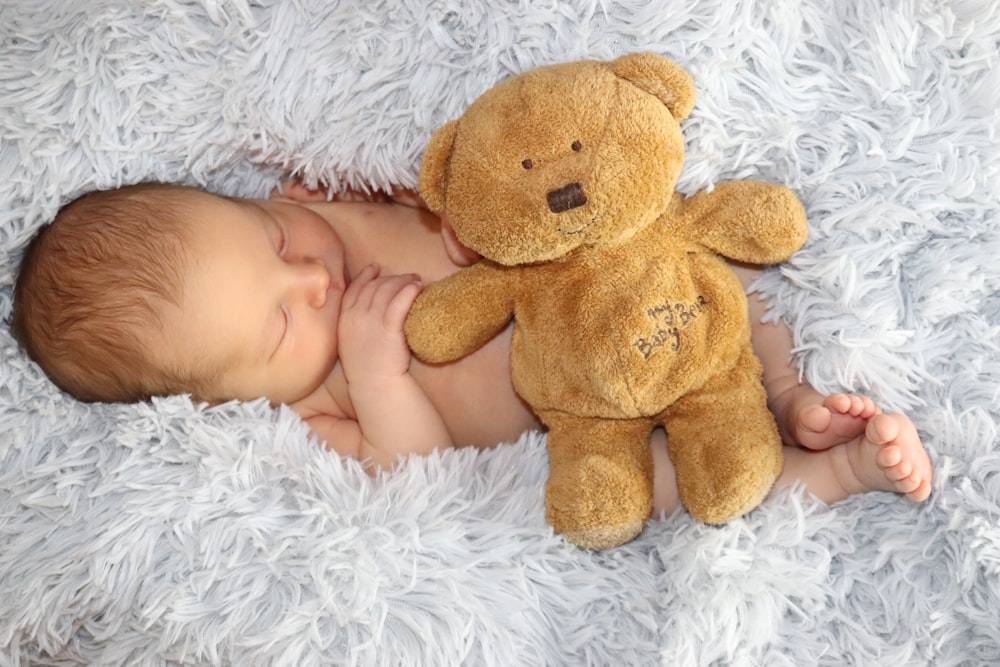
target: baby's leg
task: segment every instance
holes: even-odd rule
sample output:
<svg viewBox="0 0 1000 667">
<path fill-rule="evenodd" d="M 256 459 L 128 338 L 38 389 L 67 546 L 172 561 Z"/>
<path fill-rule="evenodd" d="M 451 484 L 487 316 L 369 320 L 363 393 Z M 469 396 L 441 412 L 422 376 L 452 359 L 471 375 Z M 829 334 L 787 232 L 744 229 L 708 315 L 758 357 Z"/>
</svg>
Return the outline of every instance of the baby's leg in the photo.
<svg viewBox="0 0 1000 667">
<path fill-rule="evenodd" d="M 806 491 L 827 503 L 837 502 L 857 493 L 872 491 L 888 491 L 906 495 L 911 501 L 924 501 L 930 494 L 933 473 L 928 456 L 912 423 L 903 415 L 878 415 L 869 420 L 863 433 L 846 442 L 818 451 L 792 446 L 784 447 L 785 466 L 774 488 L 786 487 L 798 482 L 804 484 Z M 680 506 L 674 470 L 667 453 L 665 432 L 657 428 L 650 440 L 654 465 L 654 492 L 652 516 L 657 517 L 663 512 L 669 514 Z"/>
<path fill-rule="evenodd" d="M 880 409 L 867 397 L 843 394 L 824 396 L 807 384 L 800 382 L 798 371 L 791 364 L 792 334 L 784 324 L 767 324 L 760 322 L 766 310 L 763 302 L 754 294 L 749 294 L 748 302 L 753 348 L 763 367 L 763 381 L 768 398 L 768 404 L 774 414 L 784 443 L 814 449 L 823 449 L 846 442 L 863 433 L 870 418 L 880 413 Z M 738 265 L 732 265 L 746 289 L 759 274 L 761 269 Z"/>
<path fill-rule="evenodd" d="M 670 514 L 680 506 L 679 491 L 677 485 L 674 467 L 668 455 L 666 432 L 661 428 L 657 428 L 652 433 L 650 439 L 650 445 L 653 462 L 654 478 L 651 516 L 656 519 L 663 513 Z"/>
</svg>

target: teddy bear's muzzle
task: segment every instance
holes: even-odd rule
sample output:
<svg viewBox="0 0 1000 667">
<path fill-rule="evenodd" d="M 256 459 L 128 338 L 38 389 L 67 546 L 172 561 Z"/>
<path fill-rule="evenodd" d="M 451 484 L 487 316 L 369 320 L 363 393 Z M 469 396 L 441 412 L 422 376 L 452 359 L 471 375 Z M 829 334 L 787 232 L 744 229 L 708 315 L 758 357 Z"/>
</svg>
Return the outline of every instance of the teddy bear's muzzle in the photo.
<svg viewBox="0 0 1000 667">
<path fill-rule="evenodd" d="M 548 206 L 553 213 L 560 213 L 580 207 L 587 203 L 587 198 L 580 183 L 574 182 L 554 190 L 547 193 Z"/>
</svg>

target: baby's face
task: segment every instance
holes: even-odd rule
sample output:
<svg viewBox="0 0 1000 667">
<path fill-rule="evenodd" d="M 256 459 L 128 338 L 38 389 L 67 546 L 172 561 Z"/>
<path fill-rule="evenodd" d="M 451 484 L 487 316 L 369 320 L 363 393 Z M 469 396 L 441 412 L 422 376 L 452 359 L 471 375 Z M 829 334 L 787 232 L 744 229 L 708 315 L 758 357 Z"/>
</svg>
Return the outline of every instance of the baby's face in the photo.
<svg viewBox="0 0 1000 667">
<path fill-rule="evenodd" d="M 337 359 L 337 329 L 342 296 L 348 282 L 344 246 L 332 227 L 321 216 L 296 203 L 262 200 L 232 200 L 196 192 L 189 207 L 194 209 L 188 237 L 190 259 L 178 308 L 168 308 L 164 316 L 165 360 L 186 369 L 200 361 L 209 368 L 227 360 L 226 369 L 213 385 L 213 396 L 207 397 L 216 400 L 266 398 L 273 403 L 292 404 L 312 394 L 329 375 Z"/>
</svg>

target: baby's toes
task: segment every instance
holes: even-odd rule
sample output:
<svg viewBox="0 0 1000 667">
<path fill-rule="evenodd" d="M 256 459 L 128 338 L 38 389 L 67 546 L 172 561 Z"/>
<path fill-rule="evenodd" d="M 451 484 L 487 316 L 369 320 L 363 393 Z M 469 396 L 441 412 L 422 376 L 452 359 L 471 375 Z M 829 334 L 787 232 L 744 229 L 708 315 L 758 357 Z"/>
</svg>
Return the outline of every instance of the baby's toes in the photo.
<svg viewBox="0 0 1000 667">
<path fill-rule="evenodd" d="M 887 479 L 894 482 L 900 482 L 913 474 L 914 470 L 912 463 L 908 460 L 902 458 L 902 454 L 898 447 L 885 447 L 877 456 L 876 460 L 878 464 L 882 469 Z"/>
<path fill-rule="evenodd" d="M 830 410 L 818 405 L 812 405 L 801 410 L 797 415 L 797 432 L 805 431 L 809 433 L 823 433 L 830 427 L 832 416 Z"/>
<path fill-rule="evenodd" d="M 895 441 L 900 434 L 900 422 L 893 416 L 877 416 L 867 421 L 865 428 L 865 437 L 869 442 L 879 445 L 886 445 Z M 897 446 L 895 447 L 881 450 L 879 455 L 889 456 L 888 452 L 895 451 L 902 457 L 902 449 Z"/>
<path fill-rule="evenodd" d="M 841 393 L 834 393 L 825 397 L 822 405 L 834 413 L 844 415 L 850 413 L 851 403 L 851 396 Z"/>
<path fill-rule="evenodd" d="M 915 484 L 914 489 L 907 491 L 903 491 L 908 498 L 915 502 L 921 502 L 925 500 L 930 496 L 931 490 L 930 480 L 922 478 L 914 478 Z"/>
<path fill-rule="evenodd" d="M 865 419 L 869 419 L 877 415 L 881 414 L 881 408 L 870 398 L 866 396 L 859 396 L 858 398 L 861 403 L 860 411 L 855 416 Z"/>
<path fill-rule="evenodd" d="M 892 445 L 885 445 L 876 453 L 876 464 L 885 471 L 902 463 L 903 457 L 903 452 L 898 446 Z"/>
<path fill-rule="evenodd" d="M 919 476 L 914 474 L 896 482 L 897 492 L 908 495 L 912 494 L 922 486 L 922 480 Z"/>
<path fill-rule="evenodd" d="M 849 416 L 861 419 L 868 419 L 880 413 L 880 409 L 870 397 L 851 394 L 835 393 L 828 396 L 824 401 L 824 406 L 833 412 L 842 415 Z"/>
<path fill-rule="evenodd" d="M 847 413 L 854 417 L 865 419 L 870 418 L 878 413 L 878 409 L 874 402 L 868 396 L 850 395 L 849 400 L 850 405 Z"/>
<path fill-rule="evenodd" d="M 859 418 L 864 412 L 866 408 L 866 402 L 864 397 L 856 395 L 848 395 L 849 403 L 849 407 L 846 413 Z"/>
<path fill-rule="evenodd" d="M 870 446 L 876 446 L 875 462 L 885 479 L 897 493 L 905 494 L 911 501 L 920 502 L 927 499 L 930 494 L 930 484 L 933 474 L 929 458 L 911 421 L 902 415 L 877 415 L 868 421 L 865 433 L 865 438 Z"/>
</svg>

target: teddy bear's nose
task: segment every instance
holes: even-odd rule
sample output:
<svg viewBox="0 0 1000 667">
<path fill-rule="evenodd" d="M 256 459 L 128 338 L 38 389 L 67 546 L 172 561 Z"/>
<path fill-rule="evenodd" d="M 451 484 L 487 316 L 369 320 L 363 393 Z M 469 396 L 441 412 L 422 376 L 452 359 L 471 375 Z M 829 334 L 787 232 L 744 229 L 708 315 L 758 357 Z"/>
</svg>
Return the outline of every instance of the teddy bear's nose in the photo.
<svg viewBox="0 0 1000 667">
<path fill-rule="evenodd" d="M 571 183 L 547 193 L 548 206 L 553 213 L 558 213 L 566 211 L 582 206 L 587 203 L 587 199 L 580 183 Z"/>
</svg>

